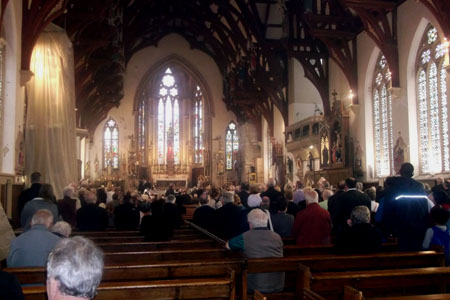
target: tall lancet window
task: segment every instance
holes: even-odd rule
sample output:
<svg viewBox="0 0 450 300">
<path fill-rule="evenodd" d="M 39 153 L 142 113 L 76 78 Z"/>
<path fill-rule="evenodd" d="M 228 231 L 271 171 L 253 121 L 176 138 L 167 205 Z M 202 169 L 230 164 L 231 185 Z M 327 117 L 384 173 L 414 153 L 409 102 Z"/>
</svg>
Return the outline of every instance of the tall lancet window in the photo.
<svg viewBox="0 0 450 300">
<path fill-rule="evenodd" d="M 146 128 L 146 101 L 144 96 L 143 96 L 139 104 L 137 115 L 138 141 L 138 151 L 140 163 L 145 163 L 146 159 L 145 158 L 145 144 L 146 138 L 145 140 Z"/>
<path fill-rule="evenodd" d="M 194 100 L 194 157 L 194 163 L 203 163 L 203 95 L 201 89 L 197 85 Z"/>
<path fill-rule="evenodd" d="M 158 164 L 164 164 L 169 163 L 179 164 L 180 160 L 180 148 L 179 125 L 179 99 L 178 86 L 170 68 L 167 68 L 163 76 L 159 87 L 158 108 Z"/>
<path fill-rule="evenodd" d="M 103 153 L 104 159 L 104 165 L 105 169 L 106 167 L 111 164 L 112 168 L 119 168 L 119 132 L 117 123 L 111 118 L 105 123 L 104 130 L 104 149 Z"/>
<path fill-rule="evenodd" d="M 225 142 L 225 146 L 226 166 L 226 170 L 232 170 L 234 162 L 237 160 L 237 157 L 239 149 L 239 141 L 236 124 L 232 121 L 228 126 L 226 131 Z"/>
<path fill-rule="evenodd" d="M 417 101 L 419 137 L 420 165 L 421 173 L 438 173 L 450 171 L 448 124 L 446 73 L 444 62 L 447 51 L 446 45 L 440 40 L 437 30 L 430 24 L 424 34 L 416 61 L 417 79 L 416 83 L 417 91 Z"/>
<path fill-rule="evenodd" d="M 377 177 L 382 177 L 390 175 L 393 169 L 393 143 L 392 120 L 392 99 L 388 89 L 391 85 L 391 73 L 384 55 L 380 54 L 375 70 L 373 86 L 373 107 L 374 129 L 375 153 L 375 168 Z"/>
</svg>

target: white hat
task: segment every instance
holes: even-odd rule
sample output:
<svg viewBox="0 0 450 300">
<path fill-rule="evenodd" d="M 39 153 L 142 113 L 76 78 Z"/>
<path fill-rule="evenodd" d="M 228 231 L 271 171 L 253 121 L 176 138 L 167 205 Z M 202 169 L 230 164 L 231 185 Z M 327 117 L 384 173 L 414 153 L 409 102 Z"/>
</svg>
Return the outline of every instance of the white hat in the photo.
<svg viewBox="0 0 450 300">
<path fill-rule="evenodd" d="M 248 198 L 247 203 L 249 207 L 259 207 L 262 201 L 261 197 L 257 194 L 252 194 L 248 196 Z"/>
</svg>

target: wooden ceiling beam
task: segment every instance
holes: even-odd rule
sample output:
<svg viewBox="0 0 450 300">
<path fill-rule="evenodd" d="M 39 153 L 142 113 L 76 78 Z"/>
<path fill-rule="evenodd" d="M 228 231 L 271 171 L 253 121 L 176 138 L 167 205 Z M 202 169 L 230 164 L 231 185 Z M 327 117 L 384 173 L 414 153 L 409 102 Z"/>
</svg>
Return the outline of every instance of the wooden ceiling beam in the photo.
<svg viewBox="0 0 450 300">
<path fill-rule="evenodd" d="M 444 34 L 447 39 L 450 39 L 450 1 L 448 0 L 417 0 L 420 2 L 431 11 L 431 12 L 434 16 L 438 22 L 443 31 Z"/>
</svg>

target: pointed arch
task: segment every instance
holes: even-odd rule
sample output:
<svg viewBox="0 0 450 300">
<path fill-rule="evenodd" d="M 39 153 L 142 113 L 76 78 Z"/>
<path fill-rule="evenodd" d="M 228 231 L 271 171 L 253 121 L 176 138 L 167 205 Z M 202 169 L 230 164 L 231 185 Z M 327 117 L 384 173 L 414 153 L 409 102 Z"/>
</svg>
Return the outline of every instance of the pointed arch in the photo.
<svg viewBox="0 0 450 300">
<path fill-rule="evenodd" d="M 238 152 L 239 150 L 239 139 L 238 134 L 237 127 L 236 123 L 233 121 L 228 124 L 225 134 L 225 162 L 226 170 L 233 170 L 234 164 L 234 163 L 237 159 Z"/>
<path fill-rule="evenodd" d="M 109 118 L 107 122 L 105 122 L 103 133 L 103 167 L 105 168 L 111 164 L 112 168 L 116 169 L 119 168 L 119 130 L 117 122 L 113 118 Z"/>
</svg>

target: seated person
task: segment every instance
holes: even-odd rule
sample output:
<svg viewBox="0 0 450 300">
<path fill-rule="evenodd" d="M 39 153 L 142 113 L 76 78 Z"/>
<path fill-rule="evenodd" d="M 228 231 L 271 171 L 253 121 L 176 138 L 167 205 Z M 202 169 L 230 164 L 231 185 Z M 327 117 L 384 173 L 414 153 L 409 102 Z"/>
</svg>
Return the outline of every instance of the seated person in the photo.
<svg viewBox="0 0 450 300">
<path fill-rule="evenodd" d="M 432 220 L 435 225 L 432 227 L 427 229 L 423 243 L 422 247 L 426 250 L 435 247 L 442 248 L 445 254 L 447 265 L 449 261 L 450 235 L 449 230 L 446 225 L 450 217 L 449 211 L 442 207 L 438 205 L 434 207 L 430 210 Z"/>
<path fill-rule="evenodd" d="M 176 199 L 175 195 L 171 194 L 170 194 L 166 196 L 166 202 L 164 205 L 163 212 L 169 223 L 169 225 L 173 228 L 171 229 L 176 229 L 180 227 L 183 223 L 182 214 L 181 216 L 180 209 L 175 205 Z"/>
<path fill-rule="evenodd" d="M 151 203 L 151 208 L 152 214 L 144 216 L 141 221 L 140 230 L 144 237 L 145 241 L 165 241 L 170 239 L 172 235 L 173 231 L 173 227 L 169 225 L 170 220 L 164 214 L 164 200 L 157 200 Z"/>
<path fill-rule="evenodd" d="M 201 207 L 196 208 L 193 215 L 193 223 L 209 231 L 211 231 L 212 228 L 214 223 L 214 217 L 215 211 L 212 207 L 208 205 L 209 201 L 208 197 L 207 192 L 203 192 L 200 197 L 199 200 Z"/>
<path fill-rule="evenodd" d="M 85 193 L 85 197 L 86 205 L 77 211 L 77 226 L 79 230 L 86 231 L 93 231 L 104 230 L 108 225 L 108 216 L 106 210 L 96 205 L 97 200 L 96 195 L 92 192 L 89 191 Z"/>
<path fill-rule="evenodd" d="M 49 229 L 53 222 L 53 215 L 49 210 L 41 209 L 34 214 L 31 220 L 31 229 L 21 234 L 12 241 L 9 254 L 7 260 L 8 267 L 19 267 L 46 266 L 47 258 L 49 254 L 60 239 L 59 237 L 49 231 Z"/>
<path fill-rule="evenodd" d="M 131 201 L 132 201 L 131 193 L 128 193 L 123 197 L 122 202 L 119 206 L 115 208 L 114 213 L 114 218 L 116 229 L 121 230 L 134 230 L 139 226 L 140 216 L 139 212 Z"/>
<path fill-rule="evenodd" d="M 371 213 L 367 206 L 356 206 L 351 213 L 351 219 L 348 220 L 349 227 L 343 230 L 341 234 L 338 236 L 336 244 L 336 251 L 344 253 L 372 253 L 381 251 L 383 237 L 380 231 L 372 225 L 370 223 L 370 219 Z"/>
<path fill-rule="evenodd" d="M 60 222 L 56 222 L 51 228 L 50 231 L 56 235 L 61 238 L 65 238 L 70 237 L 72 230 L 70 224 L 64 221 L 58 221 Z"/>
<path fill-rule="evenodd" d="M 273 229 L 275 232 L 279 234 L 282 238 L 290 236 L 292 228 L 294 221 L 294 216 L 286 213 L 287 209 L 287 202 L 285 198 L 280 198 L 277 203 L 278 207 L 278 213 L 274 214 L 271 214 L 271 218 Z"/>
<path fill-rule="evenodd" d="M 74 198 L 74 194 L 75 192 L 73 187 L 69 186 L 64 188 L 63 193 L 64 196 L 63 199 L 58 200 L 58 210 L 63 220 L 69 223 L 72 227 L 76 227 L 76 211 L 81 207 L 80 200 Z"/>
<path fill-rule="evenodd" d="M 250 230 L 231 239 L 226 244 L 226 248 L 237 251 L 243 251 L 245 255 L 250 258 L 283 257 L 283 243 L 280 236 L 276 233 L 269 230 L 268 227 L 268 215 L 260 209 L 253 209 L 248 214 L 247 219 L 249 224 Z M 284 273 L 274 272 L 266 273 L 248 274 L 247 278 L 248 284 L 248 291 L 251 292 L 257 290 L 263 293 L 279 292 L 283 290 L 284 286 Z"/>
<path fill-rule="evenodd" d="M 62 239 L 55 247 L 48 257 L 47 270 L 47 295 L 49 300 L 61 300 L 65 299 L 80 300 L 93 299 L 95 296 L 102 277 L 104 264 L 103 259 L 103 252 L 90 240 L 81 236 L 77 236 L 72 238 Z"/>
</svg>

